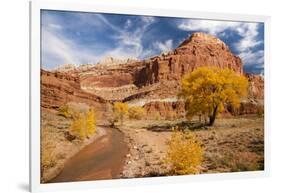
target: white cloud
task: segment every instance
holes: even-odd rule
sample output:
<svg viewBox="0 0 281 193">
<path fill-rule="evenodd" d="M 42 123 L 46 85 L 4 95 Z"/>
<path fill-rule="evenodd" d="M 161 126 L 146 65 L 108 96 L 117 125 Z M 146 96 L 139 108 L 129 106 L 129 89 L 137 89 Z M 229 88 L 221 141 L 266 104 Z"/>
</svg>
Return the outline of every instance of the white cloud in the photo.
<svg viewBox="0 0 281 193">
<path fill-rule="evenodd" d="M 247 51 L 243 52 L 240 54 L 239 55 L 242 59 L 243 61 L 249 65 L 263 65 L 264 59 L 264 51 L 262 50 L 260 50 L 255 52 L 251 51 Z"/>
<path fill-rule="evenodd" d="M 62 26 L 57 24 L 51 23 L 50 22 L 49 27 L 57 30 L 63 29 L 62 28 Z"/>
<path fill-rule="evenodd" d="M 131 27 L 132 25 L 132 21 L 129 19 L 128 18 L 125 24 L 125 29 L 127 29 Z"/>
<path fill-rule="evenodd" d="M 242 35 L 242 39 L 236 44 L 236 49 L 240 51 L 240 52 L 244 52 L 253 48 L 254 48 L 262 43 L 264 43 L 263 42 L 257 39 L 258 33 L 258 24 L 256 23 L 242 23 L 236 30 L 241 37 Z"/>
<path fill-rule="evenodd" d="M 227 29 L 234 29 L 239 26 L 240 23 L 238 22 L 230 22 L 222 21 L 204 20 L 186 20 L 178 25 L 178 28 L 183 30 L 190 31 L 201 31 L 209 33 L 214 35 L 218 35 L 223 32 Z"/>
<path fill-rule="evenodd" d="M 151 23 L 155 22 L 155 17 L 149 16 L 142 16 L 140 17 L 143 22 L 147 24 L 151 24 Z"/>
<path fill-rule="evenodd" d="M 162 52 L 167 52 L 172 50 L 173 48 L 173 40 L 169 39 L 169 40 L 164 41 L 166 42 L 159 42 L 157 41 L 153 43 L 153 47 L 158 50 Z"/>
</svg>

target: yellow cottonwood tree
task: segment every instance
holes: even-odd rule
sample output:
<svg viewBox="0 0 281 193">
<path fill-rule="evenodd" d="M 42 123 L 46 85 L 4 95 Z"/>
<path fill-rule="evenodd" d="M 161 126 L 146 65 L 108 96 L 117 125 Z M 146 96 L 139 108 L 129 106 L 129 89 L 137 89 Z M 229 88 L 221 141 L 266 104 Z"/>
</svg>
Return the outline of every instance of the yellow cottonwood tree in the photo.
<svg viewBox="0 0 281 193">
<path fill-rule="evenodd" d="M 186 114 L 187 118 L 191 118 L 195 115 L 203 116 L 208 118 L 210 126 L 214 124 L 217 115 L 223 110 L 225 105 L 231 105 L 235 108 L 238 108 L 240 105 L 241 99 L 247 95 L 248 85 L 248 81 L 245 77 L 240 75 L 236 73 L 232 70 L 227 68 L 207 67 L 201 67 L 186 75 L 182 79 L 182 88 L 178 96 L 181 97 L 185 100 Z"/>
<path fill-rule="evenodd" d="M 96 131 L 96 118 L 95 113 L 93 109 L 89 109 L 89 110 L 86 114 L 86 130 L 87 136 L 89 136 L 93 135 Z"/>
<path fill-rule="evenodd" d="M 128 111 L 129 109 L 128 104 L 120 102 L 115 102 L 114 105 L 113 109 L 115 121 L 121 121 L 121 124 L 123 124 L 123 121 L 126 115 L 128 115 Z"/>
<path fill-rule="evenodd" d="M 76 112 L 74 116 L 74 119 L 71 125 L 71 132 L 76 136 L 81 137 L 79 138 L 84 139 L 86 136 L 87 135 L 86 130 L 86 120 L 84 114 L 79 112 Z"/>
<path fill-rule="evenodd" d="M 85 139 L 85 137 L 89 137 L 95 133 L 96 129 L 96 118 L 95 113 L 93 109 L 89 109 L 87 112 L 83 113 L 79 112 L 75 112 L 73 115 L 73 120 L 70 128 L 72 133 L 76 136 L 82 139 Z"/>
</svg>

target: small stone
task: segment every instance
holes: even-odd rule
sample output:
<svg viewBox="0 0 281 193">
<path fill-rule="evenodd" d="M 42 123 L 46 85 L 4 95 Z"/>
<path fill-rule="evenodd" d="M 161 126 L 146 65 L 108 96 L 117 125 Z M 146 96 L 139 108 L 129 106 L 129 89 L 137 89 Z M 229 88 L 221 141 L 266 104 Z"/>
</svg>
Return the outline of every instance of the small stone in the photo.
<svg viewBox="0 0 281 193">
<path fill-rule="evenodd" d="M 126 154 L 126 157 L 129 158 L 131 157 L 131 154 Z"/>
<path fill-rule="evenodd" d="M 147 144 L 144 144 L 143 143 L 142 148 L 148 146 Z"/>
<path fill-rule="evenodd" d="M 151 148 L 147 150 L 146 153 L 152 153 L 152 148 Z"/>
<path fill-rule="evenodd" d="M 151 164 L 147 161 L 145 161 L 145 166 L 150 166 Z"/>
</svg>

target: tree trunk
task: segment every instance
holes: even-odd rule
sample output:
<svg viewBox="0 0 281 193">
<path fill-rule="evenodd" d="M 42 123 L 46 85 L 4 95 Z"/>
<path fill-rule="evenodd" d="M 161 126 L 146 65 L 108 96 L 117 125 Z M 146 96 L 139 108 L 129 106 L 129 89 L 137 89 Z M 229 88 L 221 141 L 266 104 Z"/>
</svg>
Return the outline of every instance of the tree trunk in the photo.
<svg viewBox="0 0 281 193">
<path fill-rule="evenodd" d="M 216 118 L 218 107 L 219 106 L 216 106 L 213 111 L 212 115 L 209 116 L 209 124 L 207 125 L 212 126 L 214 123 Z"/>
<path fill-rule="evenodd" d="M 209 117 L 209 122 L 208 126 L 212 126 L 214 124 L 215 120 L 215 115 L 214 117 L 213 115 Z"/>
</svg>

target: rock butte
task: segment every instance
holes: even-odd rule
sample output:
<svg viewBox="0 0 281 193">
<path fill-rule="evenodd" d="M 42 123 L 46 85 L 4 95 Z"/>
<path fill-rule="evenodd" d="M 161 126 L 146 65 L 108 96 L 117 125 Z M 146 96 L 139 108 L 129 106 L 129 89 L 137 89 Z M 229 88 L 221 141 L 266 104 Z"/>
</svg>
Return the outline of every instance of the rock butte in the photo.
<svg viewBox="0 0 281 193">
<path fill-rule="evenodd" d="M 66 102 L 73 101 L 84 102 L 96 107 L 98 111 L 106 112 L 107 105 L 111 105 L 113 101 L 122 101 L 131 104 L 142 104 L 151 115 L 158 110 L 162 116 L 172 112 L 179 116 L 184 116 L 184 106 L 181 101 L 169 101 L 170 98 L 175 98 L 180 86 L 179 81 L 185 73 L 189 73 L 201 66 L 212 66 L 232 69 L 240 75 L 244 74 L 242 60 L 233 54 L 225 43 L 219 39 L 211 35 L 197 32 L 191 35 L 188 39 L 184 41 L 174 50 L 145 60 L 139 61 L 132 59 L 122 60 L 109 57 L 96 65 L 88 64 L 77 67 L 73 65 L 65 65 L 65 67 L 61 67 L 52 72 L 41 70 L 41 91 L 42 107 L 47 108 L 56 108 Z M 249 97 L 245 100 L 240 113 L 254 113 L 257 105 L 263 105 L 264 89 L 264 81 L 261 76 L 252 74 L 245 74 L 249 80 L 250 84 L 249 89 Z"/>
</svg>

